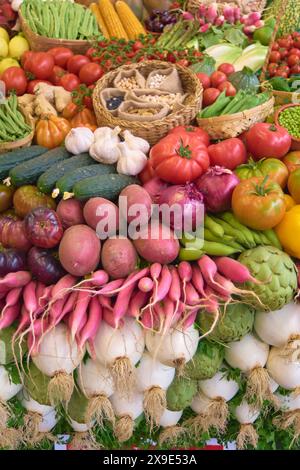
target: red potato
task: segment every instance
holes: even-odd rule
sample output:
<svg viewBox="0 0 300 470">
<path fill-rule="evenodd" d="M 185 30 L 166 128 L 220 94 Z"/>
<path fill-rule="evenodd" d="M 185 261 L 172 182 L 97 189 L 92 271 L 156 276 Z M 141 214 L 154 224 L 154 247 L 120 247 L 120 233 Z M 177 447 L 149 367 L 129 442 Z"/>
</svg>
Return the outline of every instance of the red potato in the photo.
<svg viewBox="0 0 300 470">
<path fill-rule="evenodd" d="M 135 247 L 139 255 L 147 261 L 153 263 L 157 262 L 163 264 L 168 264 L 174 261 L 178 255 L 179 251 L 179 243 L 173 231 L 160 223 L 154 222 L 155 223 L 142 228 L 140 232 L 140 238 L 133 241 Z"/>
<path fill-rule="evenodd" d="M 134 184 L 128 186 L 121 191 L 119 198 L 119 209 L 121 217 L 125 219 L 129 223 L 139 217 L 141 213 L 148 216 L 147 220 L 143 220 L 143 223 L 147 223 L 151 216 L 152 210 L 152 201 L 148 191 L 139 185 Z"/>
<path fill-rule="evenodd" d="M 83 211 L 83 215 L 86 222 L 92 228 L 97 231 L 97 234 L 100 239 L 103 240 L 117 233 L 119 226 L 119 210 L 117 206 L 112 202 L 104 198 L 98 197 L 94 197 L 89 200 L 85 205 Z"/>
<path fill-rule="evenodd" d="M 74 225 L 84 224 L 85 220 L 83 214 L 83 204 L 79 201 L 75 199 L 70 199 L 66 200 L 61 200 L 58 205 L 56 211 L 62 224 L 63 228 L 66 229 Z"/>
<path fill-rule="evenodd" d="M 125 238 L 113 238 L 106 240 L 103 246 L 101 254 L 101 262 L 103 267 L 112 279 L 117 279 L 126 277 L 136 269 L 137 265 L 138 258 L 137 253 L 132 243 L 129 239 Z"/>
<path fill-rule="evenodd" d="M 101 243 L 94 230 L 85 225 L 74 225 L 66 230 L 60 243 L 59 250 L 59 258 L 62 265 L 67 272 L 75 276 L 84 276 L 95 270 L 99 263 L 101 250 Z"/>
</svg>

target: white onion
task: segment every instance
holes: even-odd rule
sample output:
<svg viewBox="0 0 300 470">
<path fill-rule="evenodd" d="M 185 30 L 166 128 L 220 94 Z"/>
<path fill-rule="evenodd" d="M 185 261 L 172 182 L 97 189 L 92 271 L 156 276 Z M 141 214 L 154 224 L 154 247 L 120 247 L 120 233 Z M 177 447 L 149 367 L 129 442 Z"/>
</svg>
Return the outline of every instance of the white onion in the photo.
<svg viewBox="0 0 300 470">
<path fill-rule="evenodd" d="M 272 394 L 278 389 L 279 385 L 280 384 L 278 384 L 274 381 L 272 377 L 269 377 L 269 384 L 270 390 Z"/>
<path fill-rule="evenodd" d="M 31 397 L 25 389 L 23 389 L 20 393 L 19 391 L 18 397 L 22 405 L 27 411 L 31 411 L 32 412 L 37 413 L 43 416 L 53 411 L 54 407 L 53 406 L 45 405 L 39 403 Z"/>
<path fill-rule="evenodd" d="M 300 361 L 292 361 L 288 358 L 284 357 L 282 349 L 274 347 L 272 347 L 270 351 L 266 367 L 269 373 L 276 382 L 282 387 L 288 390 L 293 390 L 298 387 L 300 387 Z"/>
<path fill-rule="evenodd" d="M 266 313 L 262 312 L 258 312 L 255 317 L 254 327 L 259 337 L 267 344 L 278 347 L 283 347 L 289 340 L 293 336 L 299 335 L 300 339 L 300 312 L 299 305 L 293 303 L 289 303 L 280 310 Z"/>
<path fill-rule="evenodd" d="M 226 401 L 230 400 L 235 396 L 239 389 L 239 386 L 237 382 L 231 379 L 227 380 L 224 372 L 218 371 L 212 378 L 204 380 L 199 381 L 199 386 L 201 391 L 209 398 L 214 399 L 218 398 L 222 398 Z"/>
<path fill-rule="evenodd" d="M 49 432 L 54 428 L 57 423 L 56 413 L 55 409 L 42 416 L 42 419 L 39 425 L 39 432 L 41 433 L 45 433 Z"/>
<path fill-rule="evenodd" d="M 117 392 L 114 393 L 110 398 L 111 403 L 112 403 L 115 414 L 119 417 L 125 416 L 129 416 L 133 421 L 140 416 L 143 412 L 143 394 L 136 391 L 129 397 L 124 396 Z"/>
<path fill-rule="evenodd" d="M 184 410 L 178 411 L 171 411 L 166 409 L 160 419 L 159 425 L 166 428 L 166 427 L 175 426 L 179 421 L 182 415 L 183 411 Z"/>
<path fill-rule="evenodd" d="M 71 426 L 75 432 L 80 432 L 78 433 L 84 432 L 88 432 L 91 426 L 91 425 L 84 423 L 80 423 L 76 421 L 69 417 L 68 419 L 70 423 Z"/>
<path fill-rule="evenodd" d="M 22 384 L 14 384 L 11 380 L 8 372 L 4 366 L 0 366 L 0 401 L 6 402 L 16 395 L 23 387 Z"/>
<path fill-rule="evenodd" d="M 167 366 L 154 359 L 149 353 L 145 352 L 142 357 L 136 369 L 136 384 L 137 390 L 143 392 L 147 390 L 152 387 L 159 387 L 166 390 L 172 382 L 174 378 L 175 374 L 175 368 Z"/>
<path fill-rule="evenodd" d="M 245 335 L 241 340 L 233 342 L 228 343 L 225 349 L 225 360 L 230 366 L 234 368 L 238 368 L 244 372 L 248 372 L 257 367 L 264 367 L 268 359 L 269 347 L 268 345 L 257 338 L 253 334 L 249 334 Z"/>
<path fill-rule="evenodd" d="M 274 395 L 279 399 L 281 411 L 291 411 L 300 410 L 300 395 L 295 395 L 292 393 L 288 395 L 283 395 L 278 392 Z"/>
<path fill-rule="evenodd" d="M 212 403 L 212 399 L 207 397 L 205 394 L 200 391 L 193 399 L 192 403 L 191 404 L 191 408 L 195 413 L 200 414 L 207 412 L 208 406 Z"/>
<path fill-rule="evenodd" d="M 108 397 L 112 395 L 114 391 L 113 386 L 113 381 L 110 373 L 108 369 L 102 364 L 89 358 L 86 362 L 82 362 L 78 368 L 77 381 L 80 388 L 83 394 L 90 398 L 94 396 L 100 395 L 104 395 Z"/>
<path fill-rule="evenodd" d="M 237 420 L 240 424 L 250 424 L 254 423 L 259 416 L 260 414 L 260 410 L 254 408 L 248 404 L 246 400 L 242 400 L 242 401 L 234 410 L 234 415 Z"/>
</svg>

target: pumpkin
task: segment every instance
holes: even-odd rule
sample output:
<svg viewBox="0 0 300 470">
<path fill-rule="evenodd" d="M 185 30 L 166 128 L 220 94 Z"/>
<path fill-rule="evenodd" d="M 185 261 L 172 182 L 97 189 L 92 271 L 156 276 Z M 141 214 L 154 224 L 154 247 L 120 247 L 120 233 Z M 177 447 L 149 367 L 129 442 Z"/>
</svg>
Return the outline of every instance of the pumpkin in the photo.
<svg viewBox="0 0 300 470">
<path fill-rule="evenodd" d="M 88 126 L 86 127 L 93 126 L 97 126 L 96 116 L 95 116 L 94 112 L 87 108 L 84 108 L 78 112 L 71 120 L 71 124 L 72 128 L 77 127 L 83 127 Z"/>
<path fill-rule="evenodd" d="M 260 84 L 258 79 L 256 75 L 250 68 L 245 66 L 241 71 L 233 72 L 235 73 L 230 74 L 228 79 L 233 86 L 234 86 L 237 91 L 240 90 L 251 91 L 256 92 L 258 89 Z"/>
<path fill-rule="evenodd" d="M 35 134 L 35 139 L 37 144 L 51 149 L 59 146 L 63 143 L 66 136 L 71 129 L 69 121 L 64 118 L 55 116 L 56 115 L 51 115 L 46 117 L 42 118 L 37 122 Z"/>
</svg>

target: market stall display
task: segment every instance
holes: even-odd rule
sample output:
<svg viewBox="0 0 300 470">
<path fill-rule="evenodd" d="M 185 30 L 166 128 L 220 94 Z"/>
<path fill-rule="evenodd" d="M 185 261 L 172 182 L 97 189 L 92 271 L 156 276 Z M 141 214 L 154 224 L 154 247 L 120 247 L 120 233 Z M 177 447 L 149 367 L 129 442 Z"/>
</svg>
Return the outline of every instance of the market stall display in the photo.
<svg viewBox="0 0 300 470">
<path fill-rule="evenodd" d="M 0 106 L 0 276 L 0 449 L 51 449 L 61 434 L 69 435 L 70 449 L 173 448 L 202 447 L 211 435 L 223 442 L 235 440 L 238 449 L 299 448 L 300 332 L 300 253 L 299 249 L 300 199 L 299 104 L 292 103 L 277 107 L 280 93 L 294 94 L 300 62 L 299 32 L 293 20 L 287 25 L 292 2 L 284 2 L 288 10 L 280 23 L 277 0 L 265 15 L 263 2 L 218 4 L 193 1 L 162 6 L 143 21 L 142 3 L 105 0 L 88 2 L 26 0 L 2 9 L 4 28 L 0 28 L 0 77 L 5 88 Z M 18 13 L 22 32 L 12 33 Z"/>
</svg>

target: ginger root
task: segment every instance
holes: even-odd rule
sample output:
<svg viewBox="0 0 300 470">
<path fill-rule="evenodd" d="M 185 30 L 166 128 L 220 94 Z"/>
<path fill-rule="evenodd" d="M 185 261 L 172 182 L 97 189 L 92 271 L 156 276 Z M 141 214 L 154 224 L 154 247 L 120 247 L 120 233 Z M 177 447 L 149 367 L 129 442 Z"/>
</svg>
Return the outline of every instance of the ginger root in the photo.
<svg viewBox="0 0 300 470">
<path fill-rule="evenodd" d="M 72 99 L 72 93 L 66 90 L 62 87 L 58 86 L 59 87 L 54 87 L 54 93 L 55 105 L 56 109 L 58 112 L 62 112 L 65 107 L 70 103 Z"/>
<path fill-rule="evenodd" d="M 36 97 L 34 104 L 34 111 L 35 115 L 40 116 L 38 117 L 45 116 L 53 115 L 57 116 L 57 112 L 55 108 L 49 102 L 44 95 L 40 95 Z"/>
<path fill-rule="evenodd" d="M 43 82 L 39 83 L 34 87 L 34 92 L 37 97 L 42 96 L 49 102 L 53 104 L 54 102 L 54 92 L 55 86 L 50 85 L 46 83 L 41 83 Z"/>
</svg>

